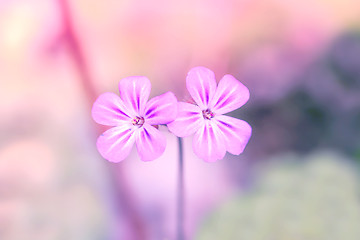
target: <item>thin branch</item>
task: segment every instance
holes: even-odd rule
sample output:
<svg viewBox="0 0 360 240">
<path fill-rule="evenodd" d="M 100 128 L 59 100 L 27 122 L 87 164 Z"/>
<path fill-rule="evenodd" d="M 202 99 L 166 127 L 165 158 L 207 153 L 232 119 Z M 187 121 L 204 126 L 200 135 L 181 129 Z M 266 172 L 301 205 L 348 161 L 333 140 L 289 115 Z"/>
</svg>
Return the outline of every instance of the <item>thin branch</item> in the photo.
<svg viewBox="0 0 360 240">
<path fill-rule="evenodd" d="M 69 52 L 74 61 L 75 66 L 78 70 L 79 78 L 81 82 L 88 99 L 89 107 L 93 103 L 98 95 L 94 86 L 93 82 L 85 56 L 78 37 L 74 29 L 72 15 L 67 0 L 58 0 L 60 10 L 63 22 L 63 33 L 62 35 L 63 39 L 67 45 Z M 134 197 L 131 195 L 131 191 L 127 185 L 127 180 L 124 173 L 124 167 L 120 164 L 116 164 L 106 163 L 112 176 L 112 179 L 116 189 L 115 197 L 121 201 L 121 211 L 126 217 L 126 221 L 130 223 L 132 229 L 131 233 L 134 239 L 139 240 L 143 240 L 147 239 L 145 225 L 135 205 Z M 105 130 L 102 126 L 97 126 L 97 131 L 99 135 Z"/>
</svg>

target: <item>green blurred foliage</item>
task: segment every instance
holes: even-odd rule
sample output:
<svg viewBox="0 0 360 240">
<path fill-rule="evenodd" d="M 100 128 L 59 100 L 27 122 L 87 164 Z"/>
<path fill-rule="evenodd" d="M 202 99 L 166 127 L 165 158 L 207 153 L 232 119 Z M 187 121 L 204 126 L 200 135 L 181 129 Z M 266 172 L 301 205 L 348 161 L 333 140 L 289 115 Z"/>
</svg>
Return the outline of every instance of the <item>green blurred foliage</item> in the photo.
<svg viewBox="0 0 360 240">
<path fill-rule="evenodd" d="M 330 152 L 318 152 L 305 157 L 293 155 L 285 155 L 268 161 L 266 165 L 261 165 L 258 181 L 249 192 L 238 194 L 214 211 L 204 222 L 195 239 L 200 240 L 222 239 L 227 240 L 335 240 L 343 239 L 350 240 L 360 239 L 360 227 L 359 176 L 358 167 L 355 163 L 350 161 L 343 156 Z"/>
</svg>

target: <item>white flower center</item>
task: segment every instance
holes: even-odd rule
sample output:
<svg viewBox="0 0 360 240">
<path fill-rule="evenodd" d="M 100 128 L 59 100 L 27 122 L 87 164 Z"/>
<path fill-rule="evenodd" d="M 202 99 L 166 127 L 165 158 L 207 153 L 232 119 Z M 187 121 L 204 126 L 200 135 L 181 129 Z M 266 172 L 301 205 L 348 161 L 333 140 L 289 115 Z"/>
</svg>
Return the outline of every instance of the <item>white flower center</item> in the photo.
<svg viewBox="0 0 360 240">
<path fill-rule="evenodd" d="M 131 123 L 135 126 L 141 127 L 145 122 L 144 118 L 142 117 L 137 117 L 139 116 L 135 117 L 136 118 L 132 119 Z"/>
<path fill-rule="evenodd" d="M 209 109 L 205 109 L 207 110 L 203 110 L 202 112 L 204 119 L 205 119 L 209 120 L 215 116 L 215 114 Z"/>
</svg>

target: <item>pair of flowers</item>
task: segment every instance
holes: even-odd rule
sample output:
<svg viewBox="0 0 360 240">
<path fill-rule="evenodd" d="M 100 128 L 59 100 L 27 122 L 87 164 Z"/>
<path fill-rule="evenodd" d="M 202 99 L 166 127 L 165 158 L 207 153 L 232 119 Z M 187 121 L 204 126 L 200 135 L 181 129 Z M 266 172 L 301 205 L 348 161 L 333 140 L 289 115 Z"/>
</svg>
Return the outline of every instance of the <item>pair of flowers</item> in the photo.
<svg viewBox="0 0 360 240">
<path fill-rule="evenodd" d="M 166 137 L 154 126 L 158 125 L 167 124 L 170 131 L 179 137 L 186 137 L 194 134 L 193 143 L 193 150 L 198 157 L 208 162 L 212 162 L 221 159 L 225 156 L 226 151 L 236 155 L 240 154 L 244 149 L 251 135 L 251 127 L 247 122 L 238 119 L 223 115 L 244 105 L 249 100 L 249 90 L 231 75 L 226 75 L 222 78 L 217 86 L 214 73 L 205 67 L 195 67 L 190 70 L 186 79 L 186 86 L 196 105 L 178 101 L 172 92 L 167 92 L 148 101 L 151 89 L 151 82 L 145 77 L 128 77 L 119 81 L 119 90 L 121 98 L 113 93 L 105 93 L 99 96 L 92 107 L 92 117 L 97 123 L 113 127 L 101 134 L 97 141 L 97 149 L 103 157 L 112 162 L 120 162 L 128 156 L 135 142 L 141 160 L 146 161 L 154 160 L 162 155 L 166 147 Z"/>
</svg>

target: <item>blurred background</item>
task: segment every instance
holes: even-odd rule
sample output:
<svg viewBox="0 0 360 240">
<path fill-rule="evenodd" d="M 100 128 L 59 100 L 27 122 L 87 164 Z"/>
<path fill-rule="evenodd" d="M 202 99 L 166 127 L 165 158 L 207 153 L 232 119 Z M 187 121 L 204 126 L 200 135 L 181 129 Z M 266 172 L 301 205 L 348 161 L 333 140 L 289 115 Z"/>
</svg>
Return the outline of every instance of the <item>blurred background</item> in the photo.
<svg viewBox="0 0 360 240">
<path fill-rule="evenodd" d="M 135 147 L 130 156 L 120 164 L 112 164 L 101 158 L 96 149 L 96 138 L 105 128 L 94 123 L 90 114 L 93 101 L 103 92 L 117 92 L 118 81 L 126 76 L 145 75 L 152 83 L 151 97 L 172 90 L 180 101 L 189 98 L 185 85 L 186 74 L 193 66 L 206 66 L 214 71 L 218 81 L 224 74 L 231 73 L 250 89 L 251 97 L 247 104 L 229 115 L 248 121 L 253 128 L 253 134 L 244 153 L 238 157 L 228 154 L 223 160 L 209 164 L 197 158 L 192 152 L 191 137 L 184 139 L 186 204 L 185 227 L 187 239 L 272 240 L 360 240 L 359 164 L 360 158 L 360 2 L 356 0 L 188 0 L 183 1 L 47 0 L 0 0 L 0 240 L 88 240 L 175 239 L 176 220 L 177 139 L 164 127 L 160 130 L 166 135 L 168 144 L 164 156 L 150 163 L 140 162 Z"/>
</svg>

